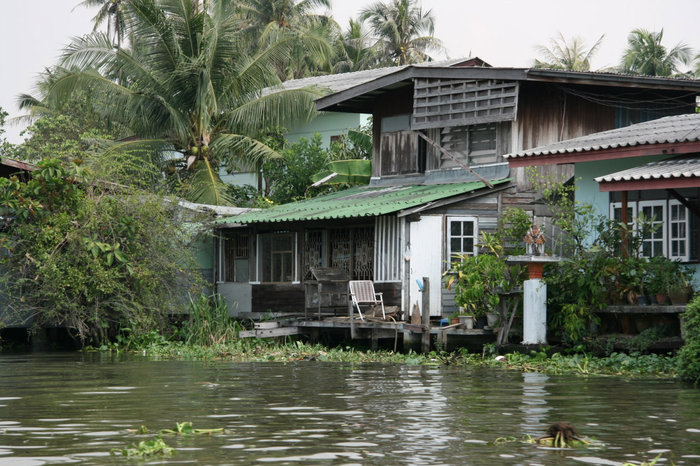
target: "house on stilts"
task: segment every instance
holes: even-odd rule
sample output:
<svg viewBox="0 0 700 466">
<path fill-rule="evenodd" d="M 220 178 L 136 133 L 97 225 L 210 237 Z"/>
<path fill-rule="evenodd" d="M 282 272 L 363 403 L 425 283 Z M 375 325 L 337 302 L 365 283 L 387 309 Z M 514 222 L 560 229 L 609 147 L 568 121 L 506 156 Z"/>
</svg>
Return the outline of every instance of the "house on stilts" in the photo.
<svg viewBox="0 0 700 466">
<path fill-rule="evenodd" d="M 413 307 L 424 302 L 419 283 L 427 276 L 432 286 L 426 301 L 431 317 L 439 318 L 455 311 L 454 297 L 441 286 L 441 277 L 453 254 L 476 254 L 479 234 L 496 229 L 501 212 L 509 206 L 522 206 L 536 217 L 545 214 L 532 202 L 536 198 L 522 166 L 510 166 L 504 155 L 664 116 L 694 112 L 700 80 L 629 76 L 609 73 L 490 67 L 435 67 L 405 66 L 316 100 L 319 111 L 372 114 L 373 123 L 372 179 L 368 185 L 220 220 L 216 223 L 217 245 L 215 267 L 217 290 L 230 304 L 234 316 L 257 316 L 269 312 L 302 315 L 309 301 L 306 282 L 314 279 L 312 268 L 321 267 L 345 270 L 349 280 L 371 279 L 387 305 L 399 306 L 407 320 Z M 559 177 L 572 177 L 574 168 L 569 163 L 538 166 Z"/>
</svg>

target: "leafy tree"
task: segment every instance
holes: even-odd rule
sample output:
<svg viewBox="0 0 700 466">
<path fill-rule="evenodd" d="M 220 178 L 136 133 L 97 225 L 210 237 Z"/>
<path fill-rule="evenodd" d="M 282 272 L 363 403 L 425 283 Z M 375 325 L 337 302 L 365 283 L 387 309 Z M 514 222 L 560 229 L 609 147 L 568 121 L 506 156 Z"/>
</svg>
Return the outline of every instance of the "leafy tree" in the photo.
<svg viewBox="0 0 700 466">
<path fill-rule="evenodd" d="M 643 29 L 635 29 L 629 34 L 627 46 L 623 53 L 621 65 L 621 70 L 626 73 L 655 76 L 669 76 L 680 72 L 679 67 L 689 63 L 692 49 L 685 44 L 679 43 L 670 50 L 661 44 L 663 37 L 663 29 L 659 32 L 653 32 Z"/>
<path fill-rule="evenodd" d="M 589 48 L 587 48 L 584 41 L 578 36 L 574 37 L 568 42 L 563 34 L 559 33 L 559 37 L 551 39 L 549 48 L 541 45 L 536 48 L 542 57 L 542 60 L 535 60 L 535 68 L 542 68 L 557 69 L 575 71 L 590 71 L 590 61 L 593 56 L 598 50 L 604 36 L 602 36 Z"/>
<path fill-rule="evenodd" d="M 329 161 L 327 149 L 322 148 L 321 135 L 317 133 L 310 139 L 302 138 L 297 142 L 292 144 L 283 151 L 282 158 L 266 162 L 263 168 L 269 192 L 269 198 L 276 203 L 281 204 L 304 198 L 307 194 L 307 189 L 313 183 L 312 175 L 323 169 Z"/>
<path fill-rule="evenodd" d="M 392 63 L 398 65 L 417 63 L 431 60 L 428 51 L 443 51 L 442 41 L 434 37 L 434 18 L 430 10 L 424 11 L 418 5 L 416 0 L 392 0 L 387 2 L 377 2 L 362 10 L 360 17 L 362 21 L 368 21 L 372 31 L 378 40 L 382 53 L 390 57 Z"/>
<path fill-rule="evenodd" d="M 36 326 L 66 326 L 84 343 L 103 343 L 127 328 L 134 335 L 164 328 L 167 314 L 182 305 L 180 301 L 182 290 L 197 283 L 191 256 L 187 248 L 187 239 L 179 228 L 183 217 L 175 210 L 174 204 L 159 197 L 122 188 L 117 194 L 85 184 L 82 170 L 74 165 L 66 167 L 57 159 L 43 159 L 28 182 L 4 178 L 0 178 L 0 212 L 11 221 L 0 231 L 0 245 L 6 252 L 0 256 L 0 286 L 4 304 L 15 319 L 31 319 Z"/>
<path fill-rule="evenodd" d="M 8 113 L 0 106 L 0 157 L 8 156 L 8 154 L 11 154 L 13 149 L 13 145 L 7 141 L 5 137 L 3 136 L 5 132 L 5 123 Z"/>
<path fill-rule="evenodd" d="M 94 90 L 93 108 L 102 115 L 130 129 L 129 137 L 116 142 L 108 151 L 117 151 L 134 148 L 153 151 L 169 162 L 175 184 L 191 201 L 223 205 L 230 201 L 218 174 L 220 164 L 231 165 L 240 159 L 257 160 L 280 155 L 254 137 L 261 129 L 277 125 L 287 120 L 307 120 L 314 114 L 313 100 L 318 94 L 310 89 L 272 91 L 263 93 L 263 89 L 280 84 L 274 69 L 288 56 L 294 41 L 292 37 L 281 35 L 262 50 L 249 57 L 245 41 L 245 33 L 234 3 L 224 0 L 198 1 L 133 0 L 122 3 L 126 33 L 131 40 L 129 49 L 115 49 L 106 35 L 97 33 L 77 39 L 65 51 L 62 64 L 68 71 L 53 84 L 47 94 L 48 102 L 69 98 L 73 91 Z M 119 83 L 114 80 L 119 74 L 123 77 Z"/>
</svg>

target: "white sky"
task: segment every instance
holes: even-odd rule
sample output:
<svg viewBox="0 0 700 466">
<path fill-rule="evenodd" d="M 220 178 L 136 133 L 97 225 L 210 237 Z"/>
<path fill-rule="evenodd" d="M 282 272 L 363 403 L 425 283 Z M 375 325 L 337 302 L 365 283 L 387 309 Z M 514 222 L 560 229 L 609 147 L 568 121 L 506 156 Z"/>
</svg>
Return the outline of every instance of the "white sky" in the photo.
<svg viewBox="0 0 700 466">
<path fill-rule="evenodd" d="M 589 46 L 604 33 L 603 43 L 593 61 L 593 69 L 616 65 L 625 46 L 627 34 L 633 29 L 664 30 L 664 45 L 670 48 L 682 40 L 700 53 L 700 0 L 589 0 L 585 2 L 569 0 L 422 0 L 423 8 L 432 10 L 436 20 L 435 36 L 444 42 L 449 57 L 478 56 L 494 66 L 515 67 L 529 67 L 537 55 L 536 45 L 545 45 L 561 31 L 567 39 L 579 34 Z M 19 114 L 16 104 L 18 93 L 31 93 L 37 73 L 56 62 L 62 48 L 71 38 L 91 32 L 94 11 L 80 7 L 72 10 L 81 0 L 0 0 L 0 104 L 12 117 Z M 361 9 L 374 0 L 333 0 L 333 16 L 343 27 Z M 6 135 L 11 142 L 21 142 L 19 126 L 9 126 Z"/>
</svg>

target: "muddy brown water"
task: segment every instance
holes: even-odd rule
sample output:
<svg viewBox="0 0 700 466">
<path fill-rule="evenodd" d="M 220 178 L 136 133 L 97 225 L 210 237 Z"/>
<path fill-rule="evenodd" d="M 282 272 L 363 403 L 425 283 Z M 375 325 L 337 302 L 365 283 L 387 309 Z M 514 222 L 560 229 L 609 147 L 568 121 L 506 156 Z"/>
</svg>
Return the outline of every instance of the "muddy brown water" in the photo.
<svg viewBox="0 0 700 466">
<path fill-rule="evenodd" d="M 164 361 L 93 354 L 32 354 L 28 355 L 0 355 L 0 465 L 85 464 L 180 464 L 453 464 L 457 465 L 614 464 L 652 459 L 661 454 L 666 464 L 700 464 L 700 391 L 672 381 L 623 379 L 610 377 L 580 377 L 459 368 L 371 364 L 346 364 L 305 361 L 292 364 Z M 156 432 L 190 420 L 196 428 L 223 428 L 225 432 L 212 435 L 163 436 L 166 443 L 177 450 L 173 457 L 133 460 L 110 455 L 110 451 L 153 437 Z M 493 445 L 498 437 L 540 436 L 553 421 L 571 421 L 582 434 L 602 442 L 599 446 L 574 449 L 552 449 L 519 442 Z M 138 435 L 131 431 L 145 425 L 151 434 Z"/>
</svg>

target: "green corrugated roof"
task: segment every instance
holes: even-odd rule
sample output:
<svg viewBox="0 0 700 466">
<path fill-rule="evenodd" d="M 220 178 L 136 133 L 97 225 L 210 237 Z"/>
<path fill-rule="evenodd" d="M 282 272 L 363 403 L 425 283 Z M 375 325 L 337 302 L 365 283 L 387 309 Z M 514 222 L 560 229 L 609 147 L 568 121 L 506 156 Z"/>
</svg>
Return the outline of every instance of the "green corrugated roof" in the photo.
<svg viewBox="0 0 700 466">
<path fill-rule="evenodd" d="M 482 181 L 435 185 L 417 185 L 382 187 L 356 187 L 307 200 L 277 206 L 236 216 L 219 219 L 216 223 L 224 224 L 231 223 L 243 224 L 318 220 L 375 216 L 383 215 L 418 206 L 430 202 L 474 191 L 486 187 Z M 509 179 L 491 182 L 495 185 L 509 181 Z"/>
</svg>

